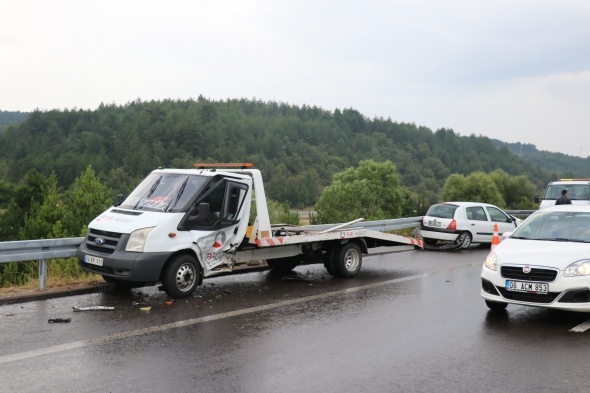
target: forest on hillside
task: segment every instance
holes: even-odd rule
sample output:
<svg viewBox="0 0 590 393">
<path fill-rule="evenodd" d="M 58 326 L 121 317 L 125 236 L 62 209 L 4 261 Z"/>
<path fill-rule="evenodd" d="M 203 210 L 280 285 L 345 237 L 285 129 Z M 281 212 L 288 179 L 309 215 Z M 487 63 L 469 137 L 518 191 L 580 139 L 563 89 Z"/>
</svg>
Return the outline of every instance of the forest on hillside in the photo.
<svg viewBox="0 0 590 393">
<path fill-rule="evenodd" d="M 492 139 L 493 143 L 499 147 L 505 146 L 511 151 L 516 154 L 524 161 L 546 171 L 550 172 L 553 179 L 562 178 L 590 178 L 590 157 L 583 158 L 564 154 L 538 150 L 535 145 L 519 143 L 508 143 Z"/>
<path fill-rule="evenodd" d="M 25 112 L 16 111 L 15 112 L 0 110 L 0 129 L 6 126 L 13 124 L 21 123 L 27 119 L 29 114 Z"/>
<path fill-rule="evenodd" d="M 436 201 L 447 178 L 452 174 L 467 175 L 476 171 L 491 172 L 499 168 L 513 176 L 525 175 L 541 192 L 546 183 L 557 176 L 555 171 L 545 170 L 513 153 L 508 146 L 498 146 L 486 136 L 462 136 L 449 129 L 430 130 L 429 128 L 382 118 L 368 118 L 352 108 L 330 111 L 314 106 L 297 106 L 279 102 L 266 102 L 248 99 L 232 99 L 216 101 L 200 97 L 195 100 L 134 101 L 124 105 L 101 105 L 95 110 L 74 109 L 31 112 L 23 122 L 0 128 L 0 180 L 7 184 L 18 184 L 32 168 L 47 177 L 55 173 L 59 186 L 65 189 L 91 165 L 97 176 L 109 186 L 114 195 L 128 193 L 137 182 L 157 167 L 192 167 L 195 162 L 253 162 L 263 173 L 268 197 L 300 208 L 314 205 L 334 174 L 368 159 L 378 162 L 391 161 L 395 166 L 403 187 L 413 196 L 418 210 Z"/>
</svg>

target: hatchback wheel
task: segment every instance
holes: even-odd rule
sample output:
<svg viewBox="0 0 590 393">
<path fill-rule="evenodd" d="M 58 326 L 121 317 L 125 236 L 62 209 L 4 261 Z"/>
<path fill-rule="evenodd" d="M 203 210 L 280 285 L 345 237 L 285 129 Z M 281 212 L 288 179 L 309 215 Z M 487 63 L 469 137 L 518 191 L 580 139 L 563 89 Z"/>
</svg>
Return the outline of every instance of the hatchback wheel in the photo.
<svg viewBox="0 0 590 393">
<path fill-rule="evenodd" d="M 468 232 L 462 232 L 458 237 L 456 241 L 456 244 L 460 246 L 459 247 L 464 249 L 468 248 L 471 244 L 471 239 L 472 241 L 471 234 Z"/>
</svg>

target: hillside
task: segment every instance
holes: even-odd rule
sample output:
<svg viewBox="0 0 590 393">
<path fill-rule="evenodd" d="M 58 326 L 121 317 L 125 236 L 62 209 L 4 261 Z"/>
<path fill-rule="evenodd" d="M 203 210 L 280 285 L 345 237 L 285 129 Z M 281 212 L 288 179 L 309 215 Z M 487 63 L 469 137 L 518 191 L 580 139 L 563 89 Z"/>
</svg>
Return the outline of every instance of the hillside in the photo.
<svg viewBox="0 0 590 393">
<path fill-rule="evenodd" d="M 21 123 L 27 119 L 29 115 L 29 113 L 22 112 L 18 111 L 16 112 L 6 111 L 0 110 L 0 129 L 8 125 Z"/>
<path fill-rule="evenodd" d="M 531 144 L 511 143 L 503 142 L 495 139 L 491 141 L 498 147 L 506 146 L 511 151 L 519 156 L 522 160 L 551 173 L 554 179 L 559 177 L 570 178 L 590 178 L 590 157 L 582 158 L 563 154 L 537 150 L 536 146 Z"/>
<path fill-rule="evenodd" d="M 66 187 L 90 164 L 116 193 L 127 193 L 132 185 L 156 167 L 191 167 L 194 162 L 227 162 L 250 161 L 263 171 L 269 197 L 301 207 L 313 205 L 334 174 L 367 159 L 378 161 L 391 160 L 396 166 L 403 184 L 418 200 L 428 204 L 437 201 L 437 195 L 448 176 L 453 173 L 468 174 L 477 170 L 488 172 L 501 169 L 512 175 L 526 175 L 540 190 L 558 171 L 542 170 L 532 161 L 522 159 L 506 146 L 498 146 L 486 136 L 462 136 L 449 129 L 431 130 L 425 127 L 379 118 L 370 119 L 353 109 L 329 111 L 316 107 L 242 99 L 214 101 L 200 97 L 196 100 L 135 101 L 122 106 L 102 105 L 96 110 L 59 110 L 31 113 L 25 121 L 0 130 L 0 178 L 15 184 L 32 168 L 47 176 L 55 171 L 61 186 Z"/>
</svg>

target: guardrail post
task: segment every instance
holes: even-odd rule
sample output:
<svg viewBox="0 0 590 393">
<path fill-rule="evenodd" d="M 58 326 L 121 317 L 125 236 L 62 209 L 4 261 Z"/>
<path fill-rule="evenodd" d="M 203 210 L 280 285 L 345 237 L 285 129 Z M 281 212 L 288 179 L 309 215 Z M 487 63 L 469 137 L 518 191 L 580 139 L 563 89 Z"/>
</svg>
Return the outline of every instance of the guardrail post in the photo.
<svg viewBox="0 0 590 393">
<path fill-rule="evenodd" d="M 39 269 L 39 289 L 41 290 L 45 290 L 46 288 L 47 268 L 47 263 L 45 259 L 41 259 L 43 260 L 40 260 Z"/>
</svg>

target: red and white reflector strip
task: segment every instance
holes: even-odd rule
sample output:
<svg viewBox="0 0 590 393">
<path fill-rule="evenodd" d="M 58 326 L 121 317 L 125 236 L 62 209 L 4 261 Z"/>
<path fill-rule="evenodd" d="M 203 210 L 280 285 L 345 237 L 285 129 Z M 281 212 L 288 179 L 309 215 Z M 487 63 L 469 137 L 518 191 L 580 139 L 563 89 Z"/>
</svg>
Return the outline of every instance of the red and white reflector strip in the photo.
<svg viewBox="0 0 590 393">
<path fill-rule="evenodd" d="M 257 246 L 261 247 L 274 246 L 282 245 L 284 240 L 283 239 L 285 238 L 281 237 L 272 237 L 268 238 L 256 238 L 255 241 L 257 245 Z"/>
</svg>

